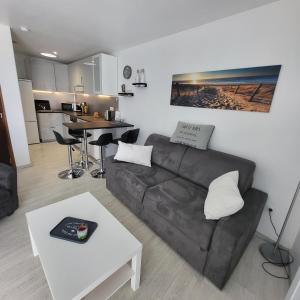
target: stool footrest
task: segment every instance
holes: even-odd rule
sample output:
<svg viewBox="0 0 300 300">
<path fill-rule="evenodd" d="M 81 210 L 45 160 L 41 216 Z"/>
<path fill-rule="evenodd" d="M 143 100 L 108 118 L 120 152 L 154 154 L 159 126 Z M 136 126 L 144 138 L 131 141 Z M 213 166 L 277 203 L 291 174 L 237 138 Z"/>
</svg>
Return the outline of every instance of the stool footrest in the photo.
<svg viewBox="0 0 300 300">
<path fill-rule="evenodd" d="M 103 169 L 96 169 L 90 172 L 90 173 L 93 178 L 104 178 L 105 176 L 105 170 Z"/>
<path fill-rule="evenodd" d="M 84 173 L 84 171 L 80 168 L 72 168 L 74 169 L 69 169 L 62 171 L 58 174 L 58 177 L 61 179 L 73 179 L 80 178 Z"/>
</svg>

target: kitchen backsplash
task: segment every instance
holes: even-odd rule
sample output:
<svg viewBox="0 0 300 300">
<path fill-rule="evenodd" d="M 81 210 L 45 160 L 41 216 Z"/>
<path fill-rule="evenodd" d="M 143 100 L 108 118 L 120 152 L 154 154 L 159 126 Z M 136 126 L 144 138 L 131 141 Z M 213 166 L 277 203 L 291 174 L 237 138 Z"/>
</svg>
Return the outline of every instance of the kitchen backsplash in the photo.
<svg viewBox="0 0 300 300">
<path fill-rule="evenodd" d="M 118 100 L 116 97 L 102 96 L 85 96 L 78 94 L 76 96 L 76 103 L 87 102 L 89 109 L 89 113 L 99 112 L 103 112 L 106 110 L 110 109 L 110 107 L 114 107 L 115 110 L 118 110 Z M 34 92 L 34 99 L 39 100 L 49 100 L 52 110 L 61 110 L 61 103 L 74 103 L 74 95 L 69 93 L 59 92 Z"/>
</svg>

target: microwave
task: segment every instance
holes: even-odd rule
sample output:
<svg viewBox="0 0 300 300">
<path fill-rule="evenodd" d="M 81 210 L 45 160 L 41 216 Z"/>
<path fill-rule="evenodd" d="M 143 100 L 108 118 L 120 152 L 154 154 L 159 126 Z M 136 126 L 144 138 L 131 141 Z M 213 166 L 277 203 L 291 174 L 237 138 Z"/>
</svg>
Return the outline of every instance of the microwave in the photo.
<svg viewBox="0 0 300 300">
<path fill-rule="evenodd" d="M 69 103 L 61 103 L 61 107 L 62 111 L 81 111 L 81 108 L 79 104 Z"/>
</svg>

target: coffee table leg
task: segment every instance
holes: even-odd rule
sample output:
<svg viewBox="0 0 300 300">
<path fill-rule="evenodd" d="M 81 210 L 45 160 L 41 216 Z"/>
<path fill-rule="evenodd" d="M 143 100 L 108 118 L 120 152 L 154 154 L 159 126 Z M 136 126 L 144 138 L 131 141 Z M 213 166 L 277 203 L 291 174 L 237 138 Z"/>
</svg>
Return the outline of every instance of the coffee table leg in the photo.
<svg viewBox="0 0 300 300">
<path fill-rule="evenodd" d="M 38 253 L 34 240 L 30 230 L 30 228 L 27 229 L 29 229 L 29 233 L 31 242 L 32 249 L 33 251 L 33 255 L 36 256 L 38 255 Z"/>
<path fill-rule="evenodd" d="M 140 282 L 141 261 L 142 253 L 142 248 L 141 248 L 132 259 L 132 268 L 134 272 L 134 274 L 131 278 L 131 288 L 135 291 L 139 288 Z"/>
</svg>

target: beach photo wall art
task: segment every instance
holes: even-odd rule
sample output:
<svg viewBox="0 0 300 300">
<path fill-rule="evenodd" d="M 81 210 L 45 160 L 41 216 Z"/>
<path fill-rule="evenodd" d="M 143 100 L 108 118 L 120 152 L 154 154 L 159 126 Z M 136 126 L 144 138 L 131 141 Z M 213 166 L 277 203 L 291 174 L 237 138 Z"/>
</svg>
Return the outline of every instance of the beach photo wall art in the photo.
<svg viewBox="0 0 300 300">
<path fill-rule="evenodd" d="M 214 71 L 180 74 L 173 75 L 172 81 L 171 98 L 171 105 L 218 109 L 235 110 L 257 112 L 269 112 L 280 71 L 282 65 L 275 65 L 271 66 L 267 66 Z"/>
</svg>

